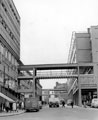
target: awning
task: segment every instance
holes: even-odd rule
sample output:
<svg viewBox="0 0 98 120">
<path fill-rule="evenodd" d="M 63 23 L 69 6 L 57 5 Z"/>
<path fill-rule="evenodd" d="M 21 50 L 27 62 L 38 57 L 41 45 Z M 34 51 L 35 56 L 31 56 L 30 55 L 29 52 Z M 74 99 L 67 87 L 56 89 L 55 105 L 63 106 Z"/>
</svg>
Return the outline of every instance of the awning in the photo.
<svg viewBox="0 0 98 120">
<path fill-rule="evenodd" d="M 0 96 L 9 101 L 10 102 L 15 102 L 15 101 L 7 96 L 0 92 Z"/>
</svg>

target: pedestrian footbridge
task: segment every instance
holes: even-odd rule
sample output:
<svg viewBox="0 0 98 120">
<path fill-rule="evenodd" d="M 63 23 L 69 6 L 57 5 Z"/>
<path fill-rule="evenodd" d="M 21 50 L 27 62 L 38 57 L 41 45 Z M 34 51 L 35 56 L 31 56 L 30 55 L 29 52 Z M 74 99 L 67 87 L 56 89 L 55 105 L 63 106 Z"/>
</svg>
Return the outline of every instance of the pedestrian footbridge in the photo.
<svg viewBox="0 0 98 120">
<path fill-rule="evenodd" d="M 92 68 L 93 64 L 89 63 L 83 63 L 79 64 L 75 63 L 71 64 L 71 63 L 69 64 L 48 64 L 32 65 L 20 65 L 18 68 L 18 69 L 20 72 L 18 78 L 18 80 L 31 80 L 35 78 L 36 79 L 52 79 L 56 78 L 54 79 L 59 78 L 77 78 L 79 74 L 78 72 L 80 68 L 84 68 L 82 67 L 89 69 L 87 68 Z"/>
<path fill-rule="evenodd" d="M 33 80 L 33 84 L 36 84 L 36 80 L 37 81 L 41 79 L 64 79 L 62 78 L 66 79 L 64 78 L 68 79 L 73 78 L 79 79 L 78 78 L 80 74 L 84 74 L 85 72 L 85 70 L 89 72 L 86 74 L 89 74 L 91 70 L 92 72 L 93 68 L 93 63 L 71 63 L 69 64 L 47 64 L 31 65 L 20 65 L 18 68 L 19 74 L 18 79 L 19 83 L 21 80 L 31 80 L 29 81 Z"/>
</svg>

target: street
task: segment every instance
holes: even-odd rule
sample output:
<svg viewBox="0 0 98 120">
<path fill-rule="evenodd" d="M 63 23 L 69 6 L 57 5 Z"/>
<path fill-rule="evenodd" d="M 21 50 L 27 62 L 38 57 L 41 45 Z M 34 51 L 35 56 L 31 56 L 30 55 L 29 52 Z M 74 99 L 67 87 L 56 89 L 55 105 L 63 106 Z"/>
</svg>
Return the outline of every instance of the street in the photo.
<svg viewBox="0 0 98 120">
<path fill-rule="evenodd" d="M 98 109 L 89 108 L 85 108 L 75 107 L 73 109 L 69 106 L 68 106 L 64 108 L 61 107 L 57 108 L 50 108 L 47 106 L 43 107 L 39 112 L 28 112 L 18 115 L 5 117 L 1 117 L 0 120 L 98 120 Z"/>
</svg>

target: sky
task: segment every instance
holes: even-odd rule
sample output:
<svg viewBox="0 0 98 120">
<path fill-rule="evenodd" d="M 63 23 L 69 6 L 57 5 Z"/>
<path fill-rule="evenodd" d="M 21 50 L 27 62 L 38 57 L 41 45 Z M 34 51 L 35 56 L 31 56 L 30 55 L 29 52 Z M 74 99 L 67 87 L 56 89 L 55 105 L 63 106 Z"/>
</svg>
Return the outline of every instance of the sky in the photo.
<svg viewBox="0 0 98 120">
<path fill-rule="evenodd" d="M 68 58 L 69 49 L 71 40 L 72 32 L 75 31 L 77 32 L 82 31 L 87 31 L 87 29 L 91 26 L 98 25 L 98 0 L 13 0 L 21 18 L 21 39 L 20 37 L 21 43 L 21 61 L 25 64 L 43 64 L 62 63 L 66 63 Z M 42 84 L 46 87 L 55 85 L 55 80 L 50 81 L 52 82 L 49 81 L 48 80 L 46 84 L 43 80 Z M 61 81 L 64 82 L 64 80 Z"/>
</svg>

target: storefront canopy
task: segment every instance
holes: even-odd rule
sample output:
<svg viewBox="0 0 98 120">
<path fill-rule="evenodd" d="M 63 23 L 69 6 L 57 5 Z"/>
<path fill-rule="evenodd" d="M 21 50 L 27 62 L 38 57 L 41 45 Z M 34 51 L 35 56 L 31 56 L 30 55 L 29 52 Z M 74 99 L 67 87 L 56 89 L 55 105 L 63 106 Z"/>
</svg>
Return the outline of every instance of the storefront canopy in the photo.
<svg viewBox="0 0 98 120">
<path fill-rule="evenodd" d="M 7 96 L 0 92 L 0 96 L 9 101 L 10 102 L 15 102 L 15 101 Z"/>
</svg>

